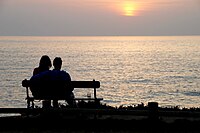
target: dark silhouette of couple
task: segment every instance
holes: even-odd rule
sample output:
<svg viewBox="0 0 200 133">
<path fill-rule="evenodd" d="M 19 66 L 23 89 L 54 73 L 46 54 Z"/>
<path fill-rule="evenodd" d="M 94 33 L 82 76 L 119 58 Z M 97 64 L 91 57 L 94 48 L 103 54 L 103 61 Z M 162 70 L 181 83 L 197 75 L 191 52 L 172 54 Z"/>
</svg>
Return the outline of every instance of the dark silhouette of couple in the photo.
<svg viewBox="0 0 200 133">
<path fill-rule="evenodd" d="M 52 83 L 52 82 L 57 81 L 71 81 L 71 77 L 67 71 L 61 70 L 62 64 L 62 59 L 59 57 L 55 57 L 53 61 L 53 66 L 54 66 L 53 70 L 49 70 L 52 66 L 51 60 L 48 55 L 43 55 L 40 60 L 39 62 L 39 66 L 33 69 L 33 75 L 30 80 L 34 83 L 35 82 L 35 85 L 36 87 L 30 88 L 32 92 L 32 94 L 36 96 L 39 95 L 41 95 L 36 93 L 42 93 L 47 94 L 53 89 L 53 94 L 54 93 L 57 91 L 60 91 L 59 84 L 58 86 L 54 86 Z M 76 101 L 75 103 L 73 89 L 72 87 L 70 90 L 68 86 L 66 93 L 66 100 L 69 105 L 74 107 L 75 105 L 76 107 Z M 51 106 L 51 100 L 43 100 L 43 106 Z M 59 107 L 58 100 L 59 99 L 53 99 L 53 107 Z M 37 92 L 37 86 L 39 89 L 47 88 L 47 89 L 43 91 L 39 90 Z M 42 84 L 46 82 L 45 87 L 40 84 Z M 40 86 L 39 88 L 38 86 L 39 84 Z M 38 81 L 36 82 L 34 81 Z M 56 88 L 56 91 L 55 90 Z M 44 94 L 41 94 L 42 95 Z"/>
</svg>

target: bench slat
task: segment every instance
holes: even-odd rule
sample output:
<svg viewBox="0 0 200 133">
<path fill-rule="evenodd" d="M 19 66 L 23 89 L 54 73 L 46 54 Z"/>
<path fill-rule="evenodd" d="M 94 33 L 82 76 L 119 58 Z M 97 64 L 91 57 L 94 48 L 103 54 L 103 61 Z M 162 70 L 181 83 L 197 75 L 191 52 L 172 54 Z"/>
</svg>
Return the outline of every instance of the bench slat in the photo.
<svg viewBox="0 0 200 133">
<path fill-rule="evenodd" d="M 74 100 L 86 100 L 90 101 L 99 100 L 99 101 L 104 99 L 102 98 L 74 98 Z M 26 98 L 30 100 L 30 101 L 39 100 L 54 100 L 52 98 L 48 99 L 46 98 L 44 99 L 40 98 L 28 97 L 30 98 Z M 63 98 L 62 98 L 57 99 L 60 100 L 67 100 Z"/>
<path fill-rule="evenodd" d="M 95 81 L 68 81 L 64 82 L 68 87 L 77 88 L 100 88 L 100 82 L 98 81 L 93 80 Z M 63 81 L 49 81 L 47 82 L 47 81 L 43 83 L 48 85 L 48 82 L 50 85 L 54 85 L 58 84 L 56 85 L 61 84 L 63 84 Z M 22 86 L 25 87 L 30 87 L 31 85 L 31 84 L 30 80 L 23 80 L 22 82 Z"/>
<path fill-rule="evenodd" d="M 69 85 L 74 88 L 100 88 L 100 82 L 98 81 L 70 81 L 65 84 Z"/>
</svg>

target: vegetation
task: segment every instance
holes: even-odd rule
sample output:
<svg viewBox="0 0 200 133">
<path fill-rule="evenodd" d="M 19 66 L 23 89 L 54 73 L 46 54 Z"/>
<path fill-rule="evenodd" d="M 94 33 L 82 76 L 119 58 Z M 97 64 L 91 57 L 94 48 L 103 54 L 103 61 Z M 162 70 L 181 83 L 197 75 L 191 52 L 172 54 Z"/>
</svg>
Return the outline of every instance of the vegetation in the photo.
<svg viewBox="0 0 200 133">
<path fill-rule="evenodd" d="M 145 103 L 142 103 L 134 105 L 121 105 L 118 107 L 116 107 L 101 103 L 98 102 L 96 103 L 92 101 L 88 101 L 88 102 L 82 100 L 77 102 L 77 107 L 80 108 L 86 108 L 90 109 L 94 108 L 105 109 L 114 109 L 131 110 L 147 110 L 149 106 L 144 104 Z M 193 107 L 189 108 L 183 107 L 185 108 L 181 108 L 178 106 L 169 106 L 167 107 L 158 107 L 158 110 L 169 111 L 199 111 L 200 113 L 200 107 Z M 59 106 L 62 108 L 69 108 L 69 106 L 67 105 L 63 105 L 63 104 Z"/>
</svg>

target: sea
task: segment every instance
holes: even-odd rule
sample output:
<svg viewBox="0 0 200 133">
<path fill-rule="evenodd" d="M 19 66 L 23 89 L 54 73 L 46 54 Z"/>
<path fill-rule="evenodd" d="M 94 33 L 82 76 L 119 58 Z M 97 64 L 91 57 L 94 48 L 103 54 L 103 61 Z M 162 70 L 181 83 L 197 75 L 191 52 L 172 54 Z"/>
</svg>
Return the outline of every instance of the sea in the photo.
<svg viewBox="0 0 200 133">
<path fill-rule="evenodd" d="M 140 104 L 146 105 L 150 102 L 158 102 L 161 107 L 172 107 L 189 108 L 193 107 L 198 108 L 200 105 L 200 36 L 0 36 L 0 108 L 26 108 L 26 89 L 22 85 L 22 80 L 31 78 L 33 71 L 33 69 L 39 65 L 39 61 L 42 55 L 48 55 L 52 60 L 56 57 L 61 57 L 63 61 L 62 69 L 68 72 L 71 76 L 72 80 L 78 81 L 81 80 L 91 81 L 93 80 L 100 81 L 100 87 L 97 91 L 97 97 L 103 98 L 102 103 L 108 105 L 117 107 L 122 106 L 134 106 Z M 74 91 L 75 97 L 84 97 L 93 96 L 93 91 L 90 89 L 75 89 Z M 36 101 L 36 105 L 40 107 L 40 101 Z M 65 104 L 64 100 L 59 104 Z"/>
</svg>

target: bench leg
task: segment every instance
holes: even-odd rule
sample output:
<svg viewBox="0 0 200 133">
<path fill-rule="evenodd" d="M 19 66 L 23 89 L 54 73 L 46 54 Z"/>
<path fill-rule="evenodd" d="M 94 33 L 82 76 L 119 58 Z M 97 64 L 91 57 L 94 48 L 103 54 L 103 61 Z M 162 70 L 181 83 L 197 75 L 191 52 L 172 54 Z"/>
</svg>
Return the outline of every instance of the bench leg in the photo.
<svg viewBox="0 0 200 133">
<path fill-rule="evenodd" d="M 34 108 L 34 101 L 30 99 L 27 99 L 27 108 Z"/>
<path fill-rule="evenodd" d="M 58 102 L 58 100 L 53 100 L 53 106 L 54 108 L 58 108 L 59 107 Z"/>
<path fill-rule="evenodd" d="M 32 101 L 32 106 L 30 107 L 34 108 L 34 101 Z"/>
<path fill-rule="evenodd" d="M 30 101 L 31 100 L 27 99 L 27 108 L 30 108 Z"/>
</svg>

